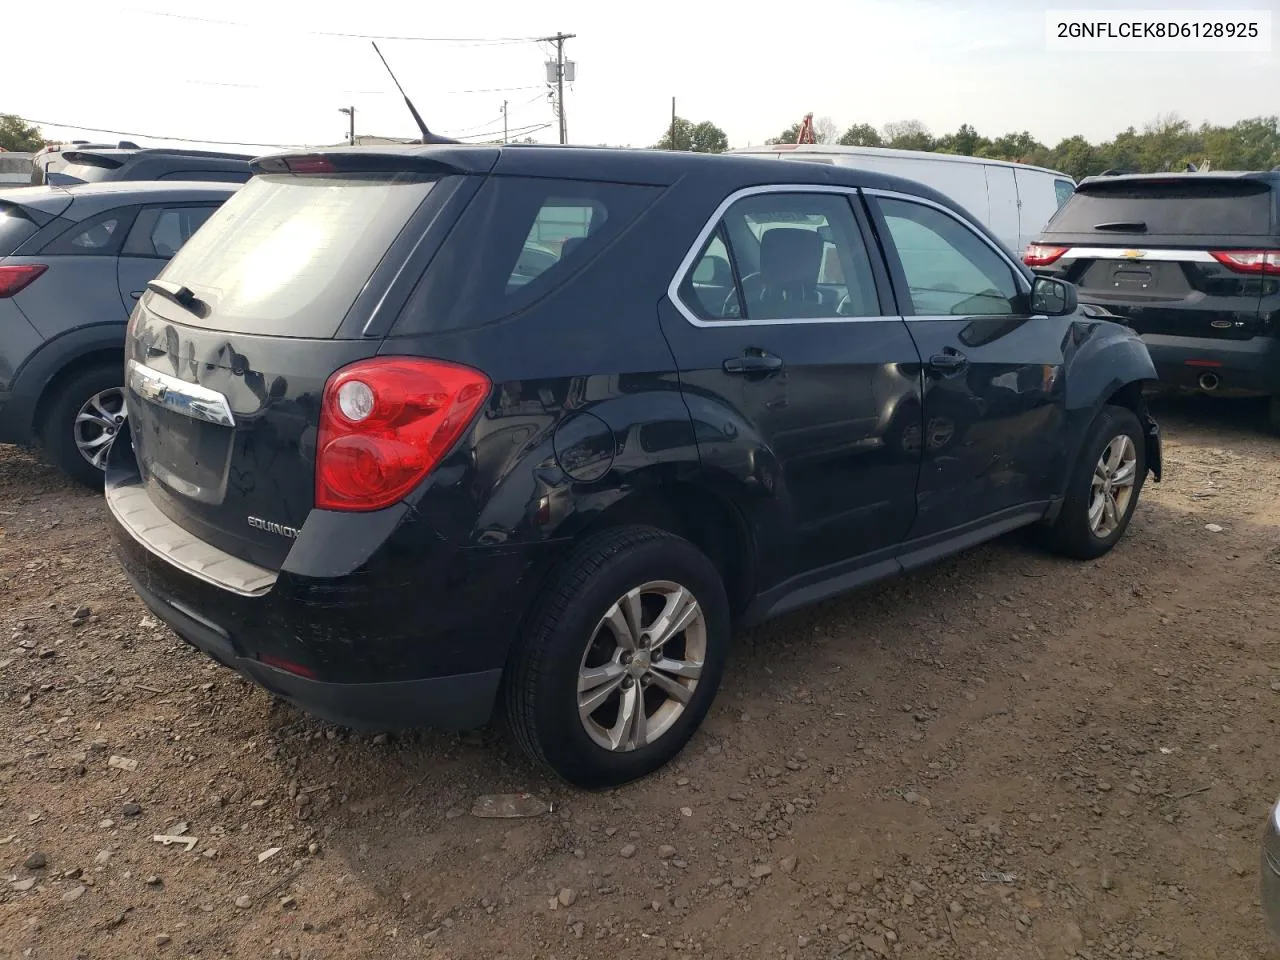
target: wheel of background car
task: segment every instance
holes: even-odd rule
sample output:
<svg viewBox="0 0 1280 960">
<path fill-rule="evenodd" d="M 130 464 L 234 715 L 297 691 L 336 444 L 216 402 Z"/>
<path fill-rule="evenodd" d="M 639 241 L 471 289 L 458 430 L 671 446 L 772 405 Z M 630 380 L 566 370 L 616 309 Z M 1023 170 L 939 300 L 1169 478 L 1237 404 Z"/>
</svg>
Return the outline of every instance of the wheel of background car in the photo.
<svg viewBox="0 0 1280 960">
<path fill-rule="evenodd" d="M 101 489 L 106 455 L 126 416 L 121 379 L 121 361 L 93 365 L 72 374 L 56 387 L 56 391 L 49 400 L 39 428 L 41 444 L 46 456 L 68 477 L 91 489 Z"/>
<path fill-rule="evenodd" d="M 729 643 L 729 608 L 723 584 L 712 562 L 687 540 L 648 526 L 610 529 L 583 542 L 553 577 L 521 646 L 514 652 L 506 683 L 508 717 L 517 740 L 528 755 L 574 785 L 587 788 L 615 786 L 642 777 L 665 764 L 682 749 L 706 715 L 721 680 Z"/>
<path fill-rule="evenodd" d="M 1269 403 L 1269 426 L 1270 430 L 1273 434 L 1280 435 L 1280 395 L 1271 395 Z"/>
<path fill-rule="evenodd" d="M 1137 416 L 1126 407 L 1105 406 L 1092 424 L 1069 482 L 1061 511 L 1048 533 L 1048 545 L 1057 552 L 1076 559 L 1092 559 L 1107 553 L 1124 535 L 1137 505 L 1147 470 L 1143 430 Z"/>
</svg>

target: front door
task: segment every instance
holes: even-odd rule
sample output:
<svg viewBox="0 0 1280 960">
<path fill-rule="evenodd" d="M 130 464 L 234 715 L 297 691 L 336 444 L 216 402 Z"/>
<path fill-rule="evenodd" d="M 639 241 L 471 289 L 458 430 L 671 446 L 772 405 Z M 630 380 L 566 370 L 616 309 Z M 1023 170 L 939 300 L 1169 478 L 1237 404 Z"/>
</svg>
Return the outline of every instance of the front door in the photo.
<svg viewBox="0 0 1280 960">
<path fill-rule="evenodd" d="M 1060 485 L 1065 464 L 1060 439 L 1064 434 L 1063 352 L 1072 318 L 1036 316 L 1030 313 L 1030 284 L 1005 253 L 950 211 L 925 201 L 885 195 L 870 197 L 907 324 L 924 364 L 924 420 L 921 473 L 917 489 L 918 514 L 909 539 L 949 536 L 976 522 L 1014 521 L 1044 506 Z"/>
<path fill-rule="evenodd" d="M 870 256 L 869 231 L 852 190 L 760 188 L 735 200 L 717 224 L 708 225 L 672 299 L 660 305 L 662 327 L 675 355 L 685 398 L 696 425 L 701 458 L 710 473 L 729 472 L 757 492 L 756 533 L 764 563 L 759 586 L 764 589 L 797 575 L 857 564 L 856 558 L 885 562 L 914 520 L 918 453 L 909 442 L 920 430 L 920 362 L 904 320 L 893 312 L 882 259 Z M 720 435 L 731 442 L 712 444 L 703 438 Z"/>
</svg>

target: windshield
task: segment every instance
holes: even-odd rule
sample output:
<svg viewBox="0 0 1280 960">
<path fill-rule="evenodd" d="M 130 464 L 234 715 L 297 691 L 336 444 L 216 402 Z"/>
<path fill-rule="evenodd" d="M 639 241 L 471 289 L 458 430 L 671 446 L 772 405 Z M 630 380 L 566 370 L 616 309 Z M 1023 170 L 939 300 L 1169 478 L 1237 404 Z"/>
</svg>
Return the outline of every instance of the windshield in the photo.
<svg viewBox="0 0 1280 960">
<path fill-rule="evenodd" d="M 209 305 L 208 316 L 188 322 L 211 329 L 279 336 L 331 338 L 383 256 L 435 183 L 402 177 L 258 175 L 228 201 L 182 247 L 161 276 L 188 287 Z"/>
</svg>

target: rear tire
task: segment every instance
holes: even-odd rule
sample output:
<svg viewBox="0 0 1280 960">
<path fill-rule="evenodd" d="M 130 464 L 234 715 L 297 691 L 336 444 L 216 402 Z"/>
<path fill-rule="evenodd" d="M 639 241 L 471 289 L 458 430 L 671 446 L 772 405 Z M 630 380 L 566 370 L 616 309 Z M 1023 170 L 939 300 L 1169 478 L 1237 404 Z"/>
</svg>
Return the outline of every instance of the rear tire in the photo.
<svg viewBox="0 0 1280 960">
<path fill-rule="evenodd" d="M 1144 433 L 1137 416 L 1127 408 L 1109 405 L 1101 410 L 1090 429 L 1068 486 L 1064 502 L 1056 521 L 1047 531 L 1046 544 L 1053 551 L 1073 559 L 1090 560 L 1109 552 L 1125 533 L 1138 502 L 1147 471 Z"/>
<path fill-rule="evenodd" d="M 48 459 L 66 475 L 78 483 L 94 490 L 102 490 L 106 452 L 124 420 L 122 362 L 96 364 L 73 374 L 57 388 L 39 425 L 41 444 Z M 93 455 L 99 466 L 90 460 Z"/>
<path fill-rule="evenodd" d="M 663 766 L 685 746 L 706 715 L 723 675 L 730 640 L 730 613 L 724 585 L 712 562 L 688 541 L 656 528 L 631 526 L 607 530 L 582 542 L 551 580 L 520 647 L 514 653 L 506 681 L 506 711 L 515 738 L 527 755 L 573 785 L 591 789 L 615 786 L 640 778 Z"/>
</svg>

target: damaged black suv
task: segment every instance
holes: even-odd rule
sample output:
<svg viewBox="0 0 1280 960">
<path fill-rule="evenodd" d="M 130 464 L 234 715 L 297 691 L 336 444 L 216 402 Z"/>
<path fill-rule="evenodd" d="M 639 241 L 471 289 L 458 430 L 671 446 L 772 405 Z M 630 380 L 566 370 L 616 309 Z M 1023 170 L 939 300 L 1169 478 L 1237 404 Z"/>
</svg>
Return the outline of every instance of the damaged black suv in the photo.
<svg viewBox="0 0 1280 960">
<path fill-rule="evenodd" d="M 1039 525 L 1051 547 L 1080 560 L 1101 556 L 1124 535 L 1148 472 L 1160 479 L 1160 436 L 1140 397 L 1156 370 L 1133 331 L 1079 311 L 1072 284 L 1033 275 L 950 200 L 914 182 L 845 168 L 675 153 L 536 147 L 417 146 L 280 156 L 255 161 L 256 176 L 186 244 L 136 306 L 127 341 L 128 436 L 113 444 L 106 483 L 120 561 L 147 605 L 186 640 L 280 696 L 335 722 L 372 728 L 483 725 L 500 703 L 528 754 L 583 787 L 617 784 L 653 771 L 680 750 L 705 716 L 721 679 L 734 630 L 924 564 L 1019 527 Z"/>
</svg>

